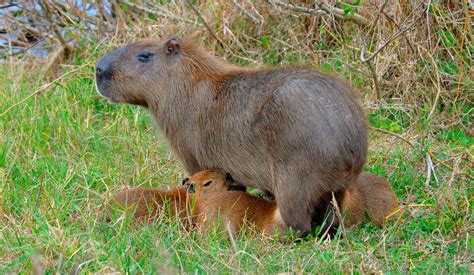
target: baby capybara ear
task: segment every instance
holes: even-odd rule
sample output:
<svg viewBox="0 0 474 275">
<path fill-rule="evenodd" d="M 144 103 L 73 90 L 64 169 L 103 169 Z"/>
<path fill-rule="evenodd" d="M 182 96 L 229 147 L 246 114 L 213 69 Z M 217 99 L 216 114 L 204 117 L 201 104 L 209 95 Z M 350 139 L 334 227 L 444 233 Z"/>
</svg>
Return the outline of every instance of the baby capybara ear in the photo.
<svg viewBox="0 0 474 275">
<path fill-rule="evenodd" d="M 234 181 L 234 180 L 230 173 L 225 173 L 225 181 L 229 192 L 230 191 L 239 191 L 246 192 L 246 187 L 243 185 Z"/>
<path fill-rule="evenodd" d="M 175 55 L 179 53 L 180 51 L 180 44 L 177 38 L 171 38 L 171 39 L 167 41 L 165 46 L 166 50 L 166 54 L 169 55 Z"/>
<path fill-rule="evenodd" d="M 225 180 L 230 182 L 234 182 L 234 181 L 231 174 L 227 172 L 225 174 Z"/>
</svg>

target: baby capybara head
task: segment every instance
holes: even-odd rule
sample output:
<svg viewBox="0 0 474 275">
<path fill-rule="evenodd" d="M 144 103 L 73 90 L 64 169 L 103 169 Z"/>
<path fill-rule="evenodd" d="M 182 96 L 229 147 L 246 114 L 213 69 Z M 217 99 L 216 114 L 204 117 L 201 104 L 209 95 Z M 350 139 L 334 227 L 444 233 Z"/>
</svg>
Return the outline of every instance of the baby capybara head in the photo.
<svg viewBox="0 0 474 275">
<path fill-rule="evenodd" d="M 150 100 L 158 100 L 159 97 L 158 92 L 166 92 L 166 81 L 173 70 L 168 69 L 179 59 L 180 51 L 180 44 L 177 39 L 173 38 L 163 42 L 156 40 L 143 40 L 115 50 L 105 55 L 97 62 L 95 74 L 96 78 L 97 89 L 99 93 L 108 98 L 111 102 L 141 105 L 147 107 Z"/>
<path fill-rule="evenodd" d="M 218 194 L 223 193 L 229 191 L 229 187 L 233 182 L 232 177 L 228 174 L 218 170 L 205 170 L 194 174 L 188 178 L 184 178 L 183 182 L 188 192 L 203 195 L 214 193 Z"/>
</svg>

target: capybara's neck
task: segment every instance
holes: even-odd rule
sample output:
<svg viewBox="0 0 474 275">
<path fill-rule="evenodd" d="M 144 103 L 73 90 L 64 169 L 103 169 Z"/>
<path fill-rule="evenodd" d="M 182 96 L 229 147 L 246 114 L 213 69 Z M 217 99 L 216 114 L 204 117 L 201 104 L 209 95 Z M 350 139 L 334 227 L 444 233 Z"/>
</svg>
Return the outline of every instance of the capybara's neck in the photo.
<svg viewBox="0 0 474 275">
<path fill-rule="evenodd" d="M 244 68 L 232 65 L 220 58 L 214 56 L 189 41 L 183 41 L 181 45 L 181 54 L 179 58 L 175 63 L 169 64 L 166 73 L 163 87 L 149 87 L 152 89 L 161 89 L 160 93 L 150 93 L 150 98 L 147 99 L 148 107 L 151 113 L 164 134 L 170 137 L 169 133 L 174 131 L 176 127 L 181 127 L 190 117 L 195 115 L 197 108 L 203 108 L 205 104 L 209 104 L 212 102 L 206 99 L 211 95 L 217 93 L 221 82 L 228 77 L 249 70 Z"/>
<path fill-rule="evenodd" d="M 193 42 L 187 41 L 182 42 L 182 54 L 180 63 L 185 74 L 179 76 L 184 81 L 189 81 L 191 84 L 202 81 L 212 81 L 217 82 L 231 74 L 243 71 L 245 69 L 228 63 L 228 62 L 221 58 L 215 56 L 197 46 Z"/>
</svg>

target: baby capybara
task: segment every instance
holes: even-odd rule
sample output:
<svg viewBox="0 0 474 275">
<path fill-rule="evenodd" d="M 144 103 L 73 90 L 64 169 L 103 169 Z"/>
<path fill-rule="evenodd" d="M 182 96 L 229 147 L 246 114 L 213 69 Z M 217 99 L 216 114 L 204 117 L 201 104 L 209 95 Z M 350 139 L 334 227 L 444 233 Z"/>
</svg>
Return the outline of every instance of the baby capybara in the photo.
<svg viewBox="0 0 474 275">
<path fill-rule="evenodd" d="M 109 202 L 109 207 L 124 209 L 129 209 L 134 212 L 133 220 L 144 221 L 152 221 L 161 218 L 163 213 L 177 217 L 188 225 L 192 224 L 199 228 L 207 228 L 214 225 L 220 220 L 221 229 L 225 231 L 230 229 L 232 233 L 238 233 L 243 225 L 246 224 L 264 234 L 271 234 L 284 231 L 284 225 L 277 204 L 266 200 L 255 197 L 238 188 L 234 188 L 234 181 L 230 175 L 218 170 L 207 170 L 196 173 L 182 181 L 184 185 L 165 191 L 152 188 L 134 188 L 121 191 L 115 194 Z M 398 201 L 388 181 L 377 175 L 366 173 L 362 173 L 354 184 L 343 193 L 339 207 L 344 217 L 344 225 L 349 226 L 370 220 L 374 225 L 381 226 L 388 216 L 396 211 L 398 206 Z M 337 223 L 332 223 L 331 226 L 337 226 Z"/>
</svg>

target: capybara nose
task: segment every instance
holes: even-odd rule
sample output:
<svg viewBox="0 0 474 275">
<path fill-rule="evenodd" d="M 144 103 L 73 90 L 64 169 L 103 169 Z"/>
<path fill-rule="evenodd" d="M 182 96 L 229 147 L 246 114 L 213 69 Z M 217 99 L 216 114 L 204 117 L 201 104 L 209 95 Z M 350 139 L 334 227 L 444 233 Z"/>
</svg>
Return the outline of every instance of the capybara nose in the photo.
<svg viewBox="0 0 474 275">
<path fill-rule="evenodd" d="M 195 192 L 195 188 L 194 184 L 190 183 L 186 183 L 185 185 L 185 189 L 188 191 L 186 192 L 193 193 Z"/>
<path fill-rule="evenodd" d="M 95 73 L 97 78 L 100 79 L 106 77 L 110 77 L 111 75 L 111 65 L 110 54 L 107 54 L 98 61 L 96 66 Z"/>
<path fill-rule="evenodd" d="M 104 62 L 99 62 L 96 67 L 95 74 L 96 74 L 96 78 L 100 79 L 106 77 L 104 76 L 110 75 L 110 66 L 109 66 L 105 64 L 100 64 Z"/>
</svg>

